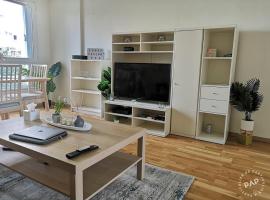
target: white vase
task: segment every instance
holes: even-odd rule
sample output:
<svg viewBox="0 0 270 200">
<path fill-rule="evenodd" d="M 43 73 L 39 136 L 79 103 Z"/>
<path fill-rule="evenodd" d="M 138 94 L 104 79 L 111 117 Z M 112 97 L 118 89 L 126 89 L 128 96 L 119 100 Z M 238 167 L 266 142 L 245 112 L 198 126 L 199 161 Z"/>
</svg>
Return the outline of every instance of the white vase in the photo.
<svg viewBox="0 0 270 200">
<path fill-rule="evenodd" d="M 251 121 L 241 120 L 241 130 L 248 131 L 249 132 L 253 132 L 254 128 L 254 121 Z"/>
</svg>

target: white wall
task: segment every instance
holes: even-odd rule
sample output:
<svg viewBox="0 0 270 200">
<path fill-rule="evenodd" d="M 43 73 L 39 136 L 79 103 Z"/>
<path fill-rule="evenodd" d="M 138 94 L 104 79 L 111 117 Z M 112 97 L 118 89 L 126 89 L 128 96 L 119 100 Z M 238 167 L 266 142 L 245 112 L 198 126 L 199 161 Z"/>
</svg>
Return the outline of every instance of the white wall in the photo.
<svg viewBox="0 0 270 200">
<path fill-rule="evenodd" d="M 53 98 L 60 96 L 65 97 L 70 96 L 69 92 L 69 88 L 70 82 L 69 83 L 70 69 L 70 62 L 72 54 L 80 54 L 80 1 L 78 0 L 49 0 L 50 17 L 51 33 L 50 37 L 51 39 L 51 62 L 55 63 L 59 61 L 62 63 L 62 69 L 61 76 L 57 77 L 56 82 L 57 88 Z"/>
<path fill-rule="evenodd" d="M 254 115 L 256 122 L 255 132 L 257 136 L 266 137 L 270 138 L 268 121 L 268 114 L 270 110 L 270 79 L 268 75 L 270 71 L 270 38 L 270 0 L 264 0 L 177 0 L 91 0 L 84 0 L 85 42 L 85 47 L 102 47 L 109 51 L 111 50 L 111 36 L 113 32 L 146 31 L 165 29 L 184 28 L 217 25 L 223 25 L 236 24 L 240 30 L 239 54 L 237 63 L 236 80 L 246 80 L 255 76 L 259 77 L 262 81 L 265 98 L 264 105 L 261 110 Z M 79 15 L 77 7 L 78 0 L 50 0 L 52 31 L 52 49 L 54 60 L 60 59 L 64 62 L 66 67 L 70 59 L 71 51 L 75 53 L 79 53 L 79 43 L 78 38 L 79 30 L 76 24 Z M 238 132 L 241 117 L 239 113 L 233 111 L 231 127 L 231 131 Z M 63 86 L 68 84 L 68 70 L 67 68 L 60 82 Z M 58 93 L 62 95 L 68 95 L 68 88 Z"/>
</svg>

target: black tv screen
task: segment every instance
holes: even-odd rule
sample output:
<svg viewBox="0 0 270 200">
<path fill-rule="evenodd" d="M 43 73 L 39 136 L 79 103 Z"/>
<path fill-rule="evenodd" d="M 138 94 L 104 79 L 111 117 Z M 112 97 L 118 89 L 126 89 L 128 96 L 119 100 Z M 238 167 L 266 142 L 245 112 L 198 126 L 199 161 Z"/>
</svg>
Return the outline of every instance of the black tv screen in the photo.
<svg viewBox="0 0 270 200">
<path fill-rule="evenodd" d="M 170 99 L 170 95 L 171 69 L 171 64 L 163 64 L 141 63 L 115 63 L 114 68 L 114 78 L 113 82 L 114 86 L 114 94 L 115 98 L 124 99 L 130 99 L 140 101 L 147 101 L 156 102 L 169 103 Z"/>
</svg>

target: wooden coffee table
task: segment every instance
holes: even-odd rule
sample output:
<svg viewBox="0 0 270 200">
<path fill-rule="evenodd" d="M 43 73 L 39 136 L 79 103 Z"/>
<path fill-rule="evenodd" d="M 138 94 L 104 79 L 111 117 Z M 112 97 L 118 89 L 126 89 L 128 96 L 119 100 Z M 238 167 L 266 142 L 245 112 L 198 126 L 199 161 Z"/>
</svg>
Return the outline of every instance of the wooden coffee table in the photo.
<svg viewBox="0 0 270 200">
<path fill-rule="evenodd" d="M 121 125 L 90 118 L 85 120 L 93 124 L 93 129 L 88 133 L 84 133 L 68 131 L 68 136 L 56 142 L 43 146 L 10 140 L 8 136 L 15 131 L 21 130 L 34 125 L 41 125 L 43 121 L 29 122 L 24 122 L 23 118 L 17 118 L 0 122 L 0 144 L 13 149 L 16 152 L 10 152 L 0 151 L 0 163 L 7 167 L 20 173 L 40 183 L 71 197 L 72 200 L 80 200 L 89 199 L 103 189 L 132 166 L 137 165 L 137 179 L 142 180 L 144 176 L 145 158 L 145 144 L 144 139 L 145 133 L 144 129 Z M 100 149 L 93 152 L 89 152 L 69 161 L 65 156 L 65 154 L 75 150 L 80 147 L 92 144 L 98 145 Z M 131 143 L 138 141 L 137 152 L 137 156 L 131 155 L 124 153 L 118 151 Z"/>
</svg>

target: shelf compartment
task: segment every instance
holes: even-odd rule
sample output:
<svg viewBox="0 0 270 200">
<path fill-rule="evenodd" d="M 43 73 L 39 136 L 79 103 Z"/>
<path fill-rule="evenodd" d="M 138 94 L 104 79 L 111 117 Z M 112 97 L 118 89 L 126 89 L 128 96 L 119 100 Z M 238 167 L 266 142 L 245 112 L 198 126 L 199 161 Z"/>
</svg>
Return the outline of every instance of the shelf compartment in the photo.
<svg viewBox="0 0 270 200">
<path fill-rule="evenodd" d="M 114 51 L 111 53 L 118 54 L 148 54 L 146 53 L 151 54 L 159 54 L 157 53 L 162 54 L 171 54 L 174 52 L 172 51 Z"/>
<path fill-rule="evenodd" d="M 201 76 L 202 84 L 205 85 L 229 85 L 230 81 L 231 64 L 231 60 L 203 60 L 202 71 Z"/>
<path fill-rule="evenodd" d="M 234 40 L 234 35 L 235 29 L 233 28 L 219 28 L 215 29 L 211 29 L 205 30 L 204 51 L 203 55 L 206 56 L 207 56 L 207 49 L 211 48 L 216 49 L 217 49 L 217 57 L 222 57 L 227 54 L 230 53 L 232 53 Z"/>
<path fill-rule="evenodd" d="M 200 113 L 199 116 L 197 132 L 196 137 L 198 139 L 211 142 L 222 144 L 224 144 L 225 140 L 225 133 L 227 128 L 226 125 L 226 116 L 216 114 L 204 113 Z M 210 134 L 207 133 L 206 128 L 210 123 L 212 126 L 212 133 Z"/>
<path fill-rule="evenodd" d="M 174 32 L 156 32 L 154 33 L 142 33 L 141 36 L 141 41 L 144 42 L 155 42 L 159 41 L 162 42 L 163 41 L 174 41 Z M 162 36 L 164 36 L 163 40 L 161 41 L 160 40 L 161 35 Z"/>
<path fill-rule="evenodd" d="M 132 118 L 132 115 L 128 115 L 116 113 L 110 112 L 105 112 L 105 114 L 116 116 L 124 117 L 131 118 Z"/>
<path fill-rule="evenodd" d="M 141 46 L 141 51 L 144 52 L 165 52 L 169 51 L 172 52 L 173 50 L 173 44 L 167 44 L 151 43 L 143 43 Z"/>
<path fill-rule="evenodd" d="M 25 155 L 18 152 L 10 152 L 6 151 L 1 153 L 0 163 L 7 167 L 32 179 L 38 182 L 64 194 L 70 197 L 70 187 L 71 189 L 70 181 L 72 175 L 67 171 L 54 166 L 49 164 L 45 166 L 42 162 Z M 115 180 L 118 177 L 129 169 L 137 164 L 141 159 L 140 157 L 120 152 L 117 152 L 88 168 L 83 172 L 84 181 L 83 188 L 84 193 L 83 195 L 84 199 L 89 198 L 89 196 L 94 196 L 100 189 L 105 187 Z"/>
<path fill-rule="evenodd" d="M 97 77 L 90 77 L 76 76 L 77 77 L 72 77 L 73 80 L 77 80 L 92 81 L 101 81 L 101 79 Z"/>
<path fill-rule="evenodd" d="M 128 126 L 132 125 L 132 119 L 130 117 L 115 115 L 116 114 L 105 113 L 105 120 L 108 121 L 113 122 L 117 124 L 115 121 L 115 120 L 119 120 L 119 124 L 121 124 L 130 125 Z"/>
<path fill-rule="evenodd" d="M 81 93 L 88 94 L 101 95 L 101 92 L 99 91 L 94 90 L 82 89 L 73 89 L 72 92 Z"/>
<path fill-rule="evenodd" d="M 112 37 L 112 42 L 115 43 L 129 43 L 140 42 L 140 35 L 139 33 L 137 34 L 114 34 Z M 130 42 L 126 42 L 127 37 L 128 38 L 130 39 Z"/>
<path fill-rule="evenodd" d="M 101 112 L 102 112 L 100 108 L 91 107 L 85 106 L 77 106 L 79 107 L 73 106 L 72 109 L 73 112 L 78 112 L 88 114 L 97 116 L 101 116 Z"/>
<path fill-rule="evenodd" d="M 161 136 L 164 136 L 165 130 L 165 125 L 161 123 L 159 123 L 148 121 L 143 120 L 134 118 L 133 121 L 133 126 L 140 127 L 148 130 L 146 131 L 150 134 Z"/>
<path fill-rule="evenodd" d="M 136 51 L 140 51 L 140 44 L 135 44 L 129 43 L 131 44 L 127 43 L 125 44 L 113 44 L 112 47 L 112 51 L 116 52 L 119 51 L 131 52 Z M 132 51 L 125 51 L 124 48 L 127 47 L 131 47 L 135 49 Z"/>
<path fill-rule="evenodd" d="M 135 119 L 141 120 L 148 121 L 152 122 L 165 124 L 165 113 L 164 111 L 153 110 L 140 108 L 133 108 L 133 115 Z M 158 119 L 154 119 L 158 117 L 163 118 L 164 120 Z"/>
<path fill-rule="evenodd" d="M 232 57 L 203 57 L 203 59 L 208 60 L 232 60 Z"/>
</svg>

